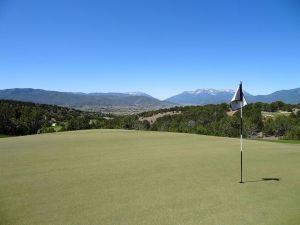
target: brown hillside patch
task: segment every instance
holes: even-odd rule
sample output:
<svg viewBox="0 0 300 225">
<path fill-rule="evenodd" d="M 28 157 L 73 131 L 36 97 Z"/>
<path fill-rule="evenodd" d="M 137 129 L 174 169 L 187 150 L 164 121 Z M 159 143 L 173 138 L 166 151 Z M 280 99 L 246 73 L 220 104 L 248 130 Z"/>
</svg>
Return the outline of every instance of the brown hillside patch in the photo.
<svg viewBox="0 0 300 225">
<path fill-rule="evenodd" d="M 139 121 L 145 121 L 145 120 L 149 122 L 151 124 L 155 123 L 155 121 L 159 118 L 170 115 L 170 116 L 174 115 L 181 114 L 181 111 L 177 112 L 175 111 L 172 111 L 168 112 L 155 114 L 149 117 L 141 117 L 140 116 Z"/>
</svg>

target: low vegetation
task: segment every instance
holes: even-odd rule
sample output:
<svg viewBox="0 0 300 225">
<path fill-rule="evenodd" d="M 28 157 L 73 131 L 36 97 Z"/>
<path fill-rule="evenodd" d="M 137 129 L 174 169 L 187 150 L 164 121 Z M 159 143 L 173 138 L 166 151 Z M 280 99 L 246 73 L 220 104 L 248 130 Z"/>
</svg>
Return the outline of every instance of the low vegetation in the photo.
<svg viewBox="0 0 300 225">
<path fill-rule="evenodd" d="M 0 103 L 0 133 L 6 135 L 12 135 L 12 136 L 55 132 L 72 130 L 93 129 L 120 129 L 137 130 L 160 131 L 176 132 L 229 137 L 238 137 L 240 130 L 240 116 L 239 112 L 231 112 L 229 106 L 226 104 L 199 106 L 173 107 L 174 108 L 150 111 L 132 115 L 116 115 L 81 111 L 69 108 L 47 105 L 2 100 Z M 275 102 L 270 104 L 266 103 L 256 103 L 247 105 L 244 109 L 244 126 L 243 130 L 245 137 L 252 138 L 264 137 L 264 138 L 300 140 L 300 114 L 299 105 L 292 105 L 281 102 Z"/>
</svg>

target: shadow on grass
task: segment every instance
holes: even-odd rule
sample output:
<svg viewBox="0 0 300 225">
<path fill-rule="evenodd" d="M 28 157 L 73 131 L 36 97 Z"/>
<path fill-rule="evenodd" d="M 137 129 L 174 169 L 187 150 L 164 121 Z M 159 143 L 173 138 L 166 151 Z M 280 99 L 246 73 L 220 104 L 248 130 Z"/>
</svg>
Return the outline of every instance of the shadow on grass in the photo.
<svg viewBox="0 0 300 225">
<path fill-rule="evenodd" d="M 245 181 L 244 183 L 258 182 L 271 181 L 280 181 L 280 178 L 272 177 L 268 178 L 262 178 L 258 180 L 253 180 Z"/>
</svg>

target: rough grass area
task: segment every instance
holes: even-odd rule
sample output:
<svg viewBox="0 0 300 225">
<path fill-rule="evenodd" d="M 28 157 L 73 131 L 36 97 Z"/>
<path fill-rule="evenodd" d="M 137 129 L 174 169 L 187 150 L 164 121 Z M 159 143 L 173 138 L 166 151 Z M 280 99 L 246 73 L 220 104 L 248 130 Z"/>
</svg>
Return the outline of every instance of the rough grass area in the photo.
<svg viewBox="0 0 300 225">
<path fill-rule="evenodd" d="M 263 141 L 270 142 L 279 143 L 294 144 L 300 144 L 300 140 L 293 140 L 277 139 L 274 140 L 270 139 L 262 139 L 256 138 L 258 139 L 254 139 L 252 140 L 259 141 Z"/>
<path fill-rule="evenodd" d="M 233 139 L 186 134 L 111 130 L 92 130 L 86 131 L 66 132 L 0 139 L 0 224 L 45 225 L 78 224 L 129 225 L 200 225 L 251 225 L 267 224 L 274 225 L 300 225 L 300 150 L 299 145 L 284 144 L 258 141 L 245 141 L 244 166 L 246 184 L 239 184 L 240 161 L 239 140 Z"/>
</svg>

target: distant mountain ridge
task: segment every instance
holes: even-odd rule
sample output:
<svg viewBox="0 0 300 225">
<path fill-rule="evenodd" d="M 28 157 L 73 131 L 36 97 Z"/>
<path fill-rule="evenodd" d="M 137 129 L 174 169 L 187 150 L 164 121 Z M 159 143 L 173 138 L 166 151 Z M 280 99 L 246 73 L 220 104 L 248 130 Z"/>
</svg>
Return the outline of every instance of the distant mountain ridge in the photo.
<svg viewBox="0 0 300 225">
<path fill-rule="evenodd" d="M 182 105 L 200 105 L 213 104 L 217 104 L 225 102 L 227 102 L 231 99 L 233 94 L 234 94 L 234 90 L 228 89 L 230 90 L 226 90 L 206 89 L 198 89 L 194 91 L 186 91 L 180 94 L 171 97 L 165 100 Z"/>
<path fill-rule="evenodd" d="M 166 101 L 176 103 L 182 105 L 200 105 L 213 104 L 228 103 L 231 99 L 235 91 L 231 89 L 224 90 L 208 89 L 198 89 L 194 91 L 186 91 L 179 94 L 166 99 Z M 270 103 L 276 101 L 282 101 L 286 103 L 294 104 L 300 103 L 300 88 L 293 89 L 287 90 L 282 90 L 266 95 L 252 95 L 246 92 L 245 93 L 245 97 L 249 103 L 254 102 L 261 102 Z"/>
<path fill-rule="evenodd" d="M 79 93 L 84 95 L 99 96 L 111 96 L 109 95 L 114 96 L 124 97 L 133 96 L 142 96 L 144 97 L 155 98 L 143 92 L 127 92 L 123 93 L 113 92 L 109 92 L 105 93 L 101 92 L 83 93 L 79 92 Z"/>
<path fill-rule="evenodd" d="M 10 89 L 0 90 L 0 99 L 14 100 L 32 102 L 36 103 L 57 105 L 64 106 L 76 107 L 87 106 L 120 106 L 125 107 L 129 106 L 152 107 L 161 107 L 172 106 L 175 104 L 165 101 L 161 101 L 151 96 L 141 92 L 123 93 L 82 93 L 51 91 L 41 89 L 23 88 L 16 88 L 14 89 Z"/>
<path fill-rule="evenodd" d="M 294 88 L 296 89 L 283 90 L 277 91 L 272 93 L 268 95 L 261 95 L 251 96 L 253 95 L 248 96 L 246 95 L 247 99 L 248 97 L 249 102 L 264 102 L 268 103 L 276 101 L 282 101 L 286 103 L 293 104 L 295 104 L 300 103 L 300 88 Z"/>
<path fill-rule="evenodd" d="M 14 89 L 10 89 L 0 90 L 0 99 L 14 100 L 38 103 L 73 107 L 96 106 L 105 107 L 107 106 L 122 107 L 170 107 L 177 105 L 201 105 L 212 104 L 229 103 L 235 91 L 231 89 L 220 90 L 214 89 L 198 89 L 194 91 L 186 91 L 162 101 L 142 92 L 113 93 L 92 93 L 70 92 L 48 91 L 49 90 L 26 88 L 16 88 Z M 293 104 L 300 103 L 300 88 L 296 88 L 294 89 L 277 91 L 267 95 L 252 95 L 246 92 L 245 91 L 245 96 L 248 102 L 264 102 L 268 103 L 276 101 L 282 101 L 286 103 Z"/>
</svg>

